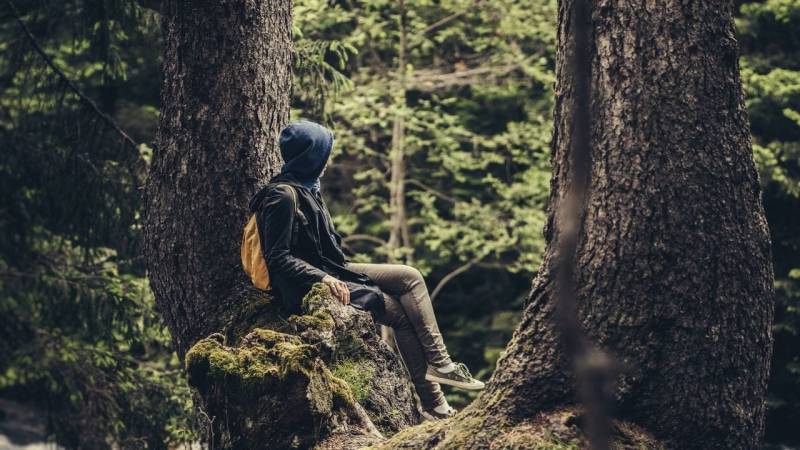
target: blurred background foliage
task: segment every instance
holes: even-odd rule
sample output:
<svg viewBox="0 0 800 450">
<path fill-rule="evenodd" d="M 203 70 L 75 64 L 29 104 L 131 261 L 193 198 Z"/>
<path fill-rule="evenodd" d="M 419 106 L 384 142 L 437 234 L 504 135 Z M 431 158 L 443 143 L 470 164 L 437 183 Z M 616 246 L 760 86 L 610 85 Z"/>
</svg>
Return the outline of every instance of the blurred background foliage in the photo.
<svg viewBox="0 0 800 450">
<path fill-rule="evenodd" d="M 3 0 L 0 4 L 0 322 L 0 400 L 40 410 L 50 438 L 69 448 L 168 448 L 196 441 L 201 432 L 193 402 L 147 284 L 140 248 L 140 195 L 158 120 L 161 46 L 158 13 L 139 2 L 119 0 Z M 323 179 L 323 189 L 352 260 L 412 263 L 424 273 L 451 353 L 486 380 L 514 329 L 544 246 L 542 234 L 549 186 L 549 147 L 555 59 L 555 1 L 467 0 L 356 1 L 298 0 L 294 6 L 296 58 L 293 118 L 306 117 L 327 123 L 335 132 L 334 157 Z M 766 438 L 770 444 L 800 445 L 800 249 L 800 0 L 771 0 L 736 3 L 743 80 L 772 238 L 776 279 L 775 343 Z M 460 391 L 448 391 L 451 402 L 460 407 L 471 399 Z M 399 190 L 404 201 L 399 207 L 390 207 Z"/>
<path fill-rule="evenodd" d="M 754 153 L 759 169 L 764 192 L 763 198 L 771 233 L 775 278 L 776 306 L 774 327 L 774 346 L 769 388 L 767 426 L 767 441 L 775 443 L 786 443 L 800 447 L 800 391 L 800 0 L 767 0 L 740 4 L 740 13 L 736 20 L 742 54 L 740 64 L 750 118 Z"/>
</svg>

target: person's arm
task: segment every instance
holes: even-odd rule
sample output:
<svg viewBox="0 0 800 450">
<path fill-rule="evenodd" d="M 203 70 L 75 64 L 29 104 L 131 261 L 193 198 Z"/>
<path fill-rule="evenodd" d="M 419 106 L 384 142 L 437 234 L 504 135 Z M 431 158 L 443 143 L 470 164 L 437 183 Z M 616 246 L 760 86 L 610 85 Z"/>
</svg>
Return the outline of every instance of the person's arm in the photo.
<svg viewBox="0 0 800 450">
<path fill-rule="evenodd" d="M 290 192 L 282 187 L 273 190 L 267 196 L 258 218 L 260 235 L 264 237 L 263 242 L 264 255 L 270 271 L 289 280 L 300 285 L 305 289 L 309 289 L 315 283 L 323 280 L 327 273 L 307 262 L 292 255 L 290 249 L 294 216 L 294 201 Z"/>
</svg>

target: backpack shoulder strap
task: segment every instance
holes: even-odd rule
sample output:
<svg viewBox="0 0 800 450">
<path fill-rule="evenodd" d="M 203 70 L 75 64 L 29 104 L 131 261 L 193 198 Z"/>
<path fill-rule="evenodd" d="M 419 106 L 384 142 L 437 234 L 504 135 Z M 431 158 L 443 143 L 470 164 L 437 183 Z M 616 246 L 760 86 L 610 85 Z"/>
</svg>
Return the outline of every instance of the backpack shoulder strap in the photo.
<svg viewBox="0 0 800 450">
<path fill-rule="evenodd" d="M 290 240 L 292 246 L 297 243 L 299 232 L 298 218 L 303 224 L 307 224 L 308 222 L 304 214 L 300 211 L 297 191 L 292 185 L 285 183 L 280 183 L 276 186 L 283 186 L 287 187 L 291 195 L 294 208 L 294 211 L 290 220 L 289 224 L 291 237 Z"/>
<path fill-rule="evenodd" d="M 297 193 L 295 189 L 292 185 L 285 183 L 281 183 L 276 186 L 284 186 L 288 188 L 291 196 L 294 208 L 295 215 L 299 215 L 300 211 L 299 210 L 299 206 L 298 202 Z"/>
</svg>

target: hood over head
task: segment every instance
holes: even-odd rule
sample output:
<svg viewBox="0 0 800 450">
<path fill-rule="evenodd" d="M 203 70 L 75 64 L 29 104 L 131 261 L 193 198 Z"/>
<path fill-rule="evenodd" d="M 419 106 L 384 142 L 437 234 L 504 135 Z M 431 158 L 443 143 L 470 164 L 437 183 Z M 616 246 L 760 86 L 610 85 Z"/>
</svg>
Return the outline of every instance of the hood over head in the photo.
<svg viewBox="0 0 800 450">
<path fill-rule="evenodd" d="M 249 205 L 250 211 L 254 212 L 260 208 L 260 203 L 266 195 L 271 184 L 278 182 L 286 183 L 301 187 L 310 188 L 315 185 L 318 190 L 319 182 L 318 178 L 330 156 L 334 139 L 333 132 L 328 128 L 307 119 L 300 119 L 290 123 L 282 129 L 279 138 L 279 146 L 284 163 L 279 174 L 272 177 L 269 184 L 257 192 L 251 199 Z"/>
<path fill-rule="evenodd" d="M 300 119 L 289 124 L 280 132 L 279 145 L 284 164 L 281 169 L 280 174 L 290 174 L 303 184 L 312 183 L 319 177 L 331 153 L 334 138 L 332 130 L 317 123 L 304 119 Z"/>
</svg>

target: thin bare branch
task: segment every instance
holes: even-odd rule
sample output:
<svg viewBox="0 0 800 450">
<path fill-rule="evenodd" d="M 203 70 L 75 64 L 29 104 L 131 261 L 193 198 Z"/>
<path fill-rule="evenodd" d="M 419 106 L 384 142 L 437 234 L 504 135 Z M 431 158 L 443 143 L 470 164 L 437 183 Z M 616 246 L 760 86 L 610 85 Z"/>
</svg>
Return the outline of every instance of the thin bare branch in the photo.
<svg viewBox="0 0 800 450">
<path fill-rule="evenodd" d="M 438 29 L 443 27 L 460 18 L 466 14 L 480 3 L 480 0 L 475 0 L 467 9 L 455 12 L 440 19 L 432 23 L 419 33 L 413 37 L 416 41 L 413 45 L 409 46 L 408 51 L 422 44 L 424 36 Z"/>
<path fill-rule="evenodd" d="M 423 183 L 418 180 L 410 178 L 407 178 L 405 181 L 406 184 L 413 184 L 434 195 L 452 203 L 456 203 L 457 200 L 454 197 L 450 196 Z"/>
<path fill-rule="evenodd" d="M 425 35 L 434 31 L 437 29 L 442 27 L 466 14 L 468 12 L 464 10 L 450 14 L 431 24 L 423 30 L 420 34 Z"/>
<path fill-rule="evenodd" d="M 134 148 L 138 148 L 138 144 L 120 127 L 114 119 L 100 109 L 94 101 L 84 94 L 72 80 L 62 71 L 57 67 L 53 61 L 40 45 L 25 22 L 21 18 L 18 10 L 11 0 L 6 0 L 13 14 L 15 19 L 34 48 L 37 53 L 41 56 L 46 63 L 67 86 L 72 91 L 112 128 L 121 136 L 123 140 L 129 144 Z"/>
<path fill-rule="evenodd" d="M 422 91 L 432 91 L 449 87 L 473 84 L 477 82 L 485 82 L 487 76 L 497 77 L 506 75 L 521 67 L 523 62 L 498 66 L 487 66 L 444 73 L 435 70 L 425 71 L 418 70 L 412 77 L 408 84 L 410 88 Z"/>
<path fill-rule="evenodd" d="M 435 299 L 444 287 L 444 286 L 458 275 L 467 271 L 488 255 L 482 254 L 475 257 L 463 265 L 457 268 L 450 272 L 441 279 L 432 292 L 430 296 L 432 301 L 436 300 Z"/>
<path fill-rule="evenodd" d="M 342 238 L 342 243 L 345 244 L 350 243 L 354 241 L 367 241 L 375 243 L 382 246 L 387 245 L 387 241 L 377 237 L 371 235 L 365 234 L 352 234 Z"/>
</svg>

